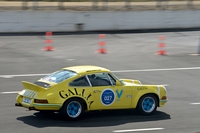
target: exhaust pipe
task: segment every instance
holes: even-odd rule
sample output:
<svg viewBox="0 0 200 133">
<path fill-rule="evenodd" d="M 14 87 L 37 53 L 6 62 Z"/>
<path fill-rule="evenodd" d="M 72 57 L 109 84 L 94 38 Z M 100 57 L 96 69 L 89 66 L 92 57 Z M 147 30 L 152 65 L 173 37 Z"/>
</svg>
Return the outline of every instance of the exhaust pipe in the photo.
<svg viewBox="0 0 200 133">
<path fill-rule="evenodd" d="M 29 107 L 29 110 L 35 110 L 35 108 L 33 107 Z"/>
</svg>

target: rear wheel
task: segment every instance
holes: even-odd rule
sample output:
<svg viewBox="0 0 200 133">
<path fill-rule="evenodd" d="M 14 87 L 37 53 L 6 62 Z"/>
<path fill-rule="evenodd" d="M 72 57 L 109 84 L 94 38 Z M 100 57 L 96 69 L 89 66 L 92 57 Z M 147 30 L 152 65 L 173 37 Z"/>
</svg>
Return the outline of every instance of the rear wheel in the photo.
<svg viewBox="0 0 200 133">
<path fill-rule="evenodd" d="M 61 115 L 63 115 L 66 119 L 71 120 L 76 120 L 80 118 L 81 118 L 82 114 L 83 114 L 84 108 L 82 100 L 75 98 L 68 100 L 64 105 L 61 110 Z"/>
<path fill-rule="evenodd" d="M 143 115 L 152 115 L 156 111 L 158 104 L 156 97 L 154 95 L 148 94 L 149 95 L 145 95 L 141 97 L 138 103 L 137 108 L 138 113 L 142 114 Z"/>
</svg>

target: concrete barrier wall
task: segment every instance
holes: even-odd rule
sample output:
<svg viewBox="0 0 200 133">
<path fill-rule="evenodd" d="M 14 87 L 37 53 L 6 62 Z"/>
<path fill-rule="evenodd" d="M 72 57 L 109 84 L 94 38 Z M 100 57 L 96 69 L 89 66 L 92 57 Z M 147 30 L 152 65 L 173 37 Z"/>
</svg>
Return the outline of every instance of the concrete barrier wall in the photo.
<svg viewBox="0 0 200 133">
<path fill-rule="evenodd" d="M 158 11 L 155 10 L 151 11 L 142 11 L 120 12 L 75 12 L 53 11 L 22 11 L 16 11 L 18 12 L 10 11 L 0 11 L 0 32 L 44 32 L 48 31 L 57 32 L 68 32 L 81 30 L 84 31 L 107 30 L 128 30 L 147 29 L 151 29 L 174 28 L 191 28 L 200 27 L 200 10 L 184 10 L 176 11 L 164 10 Z"/>
</svg>

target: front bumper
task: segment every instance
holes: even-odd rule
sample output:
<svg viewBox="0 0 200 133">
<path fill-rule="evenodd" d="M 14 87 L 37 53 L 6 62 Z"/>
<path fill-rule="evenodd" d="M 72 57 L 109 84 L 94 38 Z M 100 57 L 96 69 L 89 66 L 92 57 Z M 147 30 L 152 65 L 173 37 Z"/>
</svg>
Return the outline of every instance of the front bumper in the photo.
<svg viewBox="0 0 200 133">
<path fill-rule="evenodd" d="M 167 103 L 168 99 L 164 100 L 160 100 L 159 105 L 159 107 L 162 107 Z"/>
</svg>

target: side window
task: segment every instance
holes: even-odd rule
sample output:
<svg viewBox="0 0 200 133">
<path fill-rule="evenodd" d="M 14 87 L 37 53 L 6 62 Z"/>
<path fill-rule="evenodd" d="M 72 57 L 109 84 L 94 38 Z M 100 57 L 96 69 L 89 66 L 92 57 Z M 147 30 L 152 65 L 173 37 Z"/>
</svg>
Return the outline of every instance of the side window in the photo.
<svg viewBox="0 0 200 133">
<path fill-rule="evenodd" d="M 76 79 L 68 84 L 70 85 L 68 86 L 89 86 L 89 84 L 85 76 L 77 79 Z"/>
<path fill-rule="evenodd" d="M 94 73 L 96 74 L 92 74 L 88 75 L 89 80 L 90 80 L 92 86 L 111 86 L 111 83 L 109 78 L 107 74 L 108 73 Z"/>
<path fill-rule="evenodd" d="M 116 85 L 116 81 L 109 73 L 108 75 L 113 85 Z"/>
</svg>

